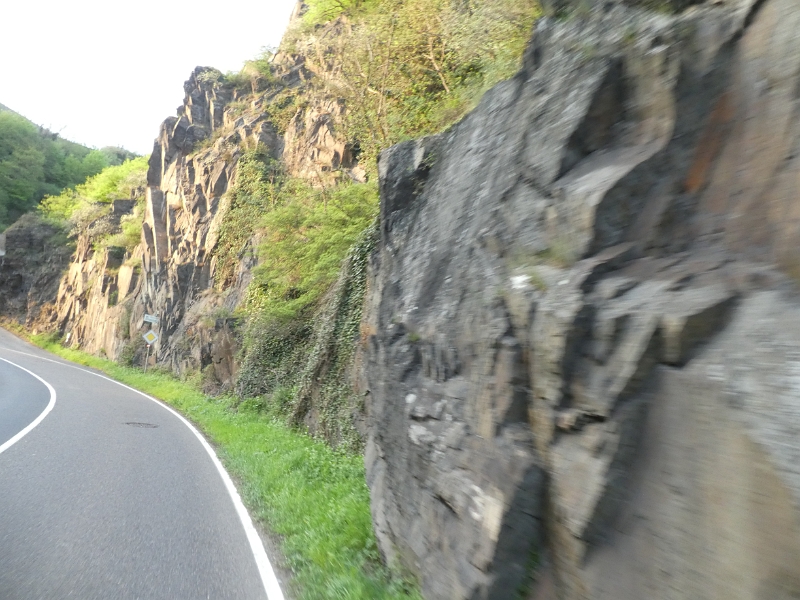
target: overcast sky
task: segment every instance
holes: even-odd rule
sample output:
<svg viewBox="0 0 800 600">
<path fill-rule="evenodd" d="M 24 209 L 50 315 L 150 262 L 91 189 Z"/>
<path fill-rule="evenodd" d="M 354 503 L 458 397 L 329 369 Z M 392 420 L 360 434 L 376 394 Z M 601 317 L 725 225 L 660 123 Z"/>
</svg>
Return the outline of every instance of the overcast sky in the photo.
<svg viewBox="0 0 800 600">
<path fill-rule="evenodd" d="M 296 0 L 135 0 L 129 3 L 116 0 L 14 0 L 3 3 L 0 39 L 0 102 L 36 123 L 61 132 L 62 136 L 92 147 L 121 146 L 138 153 L 149 153 L 161 122 L 176 111 L 183 98 L 183 84 L 195 66 L 212 66 L 224 71 L 239 71 L 244 61 L 258 55 L 263 46 L 277 46 Z"/>
</svg>

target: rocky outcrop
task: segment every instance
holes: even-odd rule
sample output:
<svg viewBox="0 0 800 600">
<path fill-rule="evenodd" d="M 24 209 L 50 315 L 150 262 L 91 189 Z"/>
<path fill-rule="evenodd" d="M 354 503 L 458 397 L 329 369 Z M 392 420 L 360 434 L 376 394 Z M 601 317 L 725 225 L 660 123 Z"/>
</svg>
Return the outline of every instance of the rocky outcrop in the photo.
<svg viewBox="0 0 800 600">
<path fill-rule="evenodd" d="M 706 3 L 673 16 L 605 1 L 590 11 L 564 2 L 570 18 L 540 20 L 518 76 L 488 92 L 478 108 L 452 129 L 438 136 L 395 146 L 381 154 L 381 238 L 373 259 L 364 330 L 369 332 L 364 373 L 369 385 L 366 464 L 376 531 L 383 554 L 420 577 L 425 598 L 514 598 L 531 584 L 530 598 L 788 598 L 800 592 L 800 478 L 798 474 L 800 411 L 795 355 L 800 355 L 796 272 L 800 62 L 800 12 L 791 0 Z"/>
<path fill-rule="evenodd" d="M 115 231 L 119 228 L 122 217 L 132 213 L 137 199 L 121 199 L 113 201 L 108 214 L 95 221 L 92 227 L 78 236 L 76 250 L 60 283 L 56 300 L 56 323 L 58 330 L 66 332 L 66 342 L 80 345 L 87 351 L 117 358 L 131 338 L 130 324 L 135 295 L 140 290 L 141 270 L 141 250 L 137 249 L 129 256 L 124 247 L 108 246 L 100 248 L 94 246 L 101 232 Z"/>
<path fill-rule="evenodd" d="M 55 300 L 61 274 L 69 263 L 71 249 L 66 243 L 66 235 L 62 228 L 41 219 L 36 214 L 26 214 L 0 235 L 0 315 L 16 324 L 25 326 L 36 333 L 52 327 Z"/>
<path fill-rule="evenodd" d="M 144 312 L 160 315 L 159 332 L 161 337 L 155 345 L 156 361 L 182 373 L 211 366 L 220 381 L 230 381 L 233 348 L 230 337 L 224 333 L 228 325 L 213 318 L 213 325 L 205 321 L 212 313 L 229 314 L 241 301 L 249 279 L 249 270 L 254 264 L 252 253 L 246 251 L 228 290 L 215 289 L 216 258 L 214 252 L 219 236 L 219 228 L 229 202 L 226 193 L 235 181 L 237 164 L 244 146 L 262 145 L 277 156 L 281 150 L 281 143 L 275 131 L 259 110 L 237 116 L 224 109 L 236 94 L 203 74 L 214 73 L 206 69 L 197 69 L 185 85 L 186 97 L 178 118 L 167 119 L 163 124 L 150 160 L 143 229 L 142 259 L 143 277 L 138 303 Z M 221 335 L 220 341 L 227 349 L 219 360 L 215 360 L 216 346 L 208 341 Z M 215 139 L 211 147 L 197 149 L 198 140 Z"/>
<path fill-rule="evenodd" d="M 240 302 L 253 258 L 240 266 L 233 290 L 223 295 L 214 289 L 214 249 L 219 224 L 224 215 L 224 196 L 235 177 L 241 144 L 262 144 L 279 152 L 280 142 L 263 117 L 248 115 L 235 117 L 224 108 L 237 97 L 235 91 L 217 83 L 214 70 L 197 68 L 185 85 L 186 96 L 178 117 L 168 118 L 162 125 L 149 164 L 146 188 L 136 202 L 141 203 L 142 243 L 134 249 L 97 248 L 95 231 L 90 230 L 79 236 L 77 250 L 60 286 L 57 303 L 59 328 L 69 342 L 91 352 L 101 352 L 117 360 L 126 352 L 126 360 L 144 361 L 145 347 L 139 336 L 150 326 L 142 320 L 145 314 L 159 315 L 161 322 L 154 326 L 159 335 L 150 360 L 180 373 L 211 367 L 211 380 L 228 384 L 235 369 L 231 365 L 235 351 L 226 319 L 213 318 Z M 124 209 L 134 210 L 115 201 L 102 233 L 117 232 Z M 203 141 L 214 139 L 213 145 Z"/>
<path fill-rule="evenodd" d="M 285 135 L 285 147 L 283 155 L 284 165 L 288 173 L 317 185 L 333 185 L 343 169 L 353 180 L 364 181 L 365 175 L 354 160 L 350 146 L 336 135 L 336 122 L 342 118 L 345 111 L 343 103 L 332 98 L 322 99 L 304 111 L 298 111 L 292 119 Z"/>
<path fill-rule="evenodd" d="M 159 335 L 150 360 L 179 374 L 204 371 L 204 380 L 228 387 L 235 380 L 238 344 L 230 316 L 243 300 L 255 261 L 255 239 L 250 239 L 240 253 L 233 274 L 217 282 L 218 260 L 216 251 L 222 223 L 231 205 L 228 192 L 235 183 L 240 158 L 244 150 L 260 147 L 283 164 L 288 175 L 304 178 L 317 186 L 333 182 L 344 169 L 357 179 L 360 173 L 345 144 L 335 133 L 335 123 L 343 108 L 334 101 L 321 97 L 298 110 L 285 132 L 278 134 L 265 107 L 277 94 L 292 87 L 302 87 L 313 74 L 292 56 L 278 56 L 273 79 L 253 83 L 253 89 L 244 91 L 229 84 L 213 69 L 198 67 L 184 85 L 185 99 L 176 116 L 163 121 L 150 158 L 143 201 L 142 245 L 131 251 L 97 250 L 92 231 L 79 237 L 77 251 L 58 292 L 58 326 L 71 342 L 91 352 L 102 352 L 113 359 L 144 360 L 144 346 L 138 335 L 150 326 L 143 321 L 144 314 L 159 315 L 160 323 L 154 326 Z M 119 217 L 109 227 L 119 227 Z"/>
</svg>

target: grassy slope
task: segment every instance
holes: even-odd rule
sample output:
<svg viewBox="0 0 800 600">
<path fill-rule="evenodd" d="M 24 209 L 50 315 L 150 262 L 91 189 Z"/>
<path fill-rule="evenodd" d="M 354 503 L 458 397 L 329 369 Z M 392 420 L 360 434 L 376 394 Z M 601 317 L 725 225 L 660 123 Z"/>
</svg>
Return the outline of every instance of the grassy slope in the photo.
<svg viewBox="0 0 800 600">
<path fill-rule="evenodd" d="M 240 492 L 253 517 L 281 537 L 283 554 L 294 573 L 294 596 L 305 599 L 364 599 L 419 598 L 412 586 L 388 574 L 380 565 L 370 517 L 368 489 L 366 485 L 362 457 L 333 451 L 329 446 L 247 409 L 232 409 L 229 399 L 207 397 L 189 385 L 161 372 L 144 373 L 138 369 L 123 367 L 113 362 L 63 347 L 51 337 L 40 335 L 30 339 L 39 346 L 71 361 L 103 371 L 111 377 L 165 401 L 195 423 L 216 446 L 218 454 L 228 470 L 239 481 Z"/>
</svg>

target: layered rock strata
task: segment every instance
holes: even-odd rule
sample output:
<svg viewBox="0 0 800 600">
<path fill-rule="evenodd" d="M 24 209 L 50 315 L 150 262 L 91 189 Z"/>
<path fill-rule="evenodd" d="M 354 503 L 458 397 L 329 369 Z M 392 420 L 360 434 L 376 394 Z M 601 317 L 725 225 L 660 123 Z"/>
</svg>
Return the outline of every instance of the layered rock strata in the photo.
<svg viewBox="0 0 800 600">
<path fill-rule="evenodd" d="M 284 165 L 287 175 L 307 179 L 313 184 L 324 184 L 345 170 L 357 178 L 360 173 L 345 144 L 335 133 L 335 122 L 343 108 L 334 101 L 320 96 L 297 112 L 283 135 L 278 133 L 271 123 L 266 106 L 277 92 L 291 86 L 302 87 L 311 74 L 296 57 L 280 56 L 275 64 L 276 80 L 255 93 L 245 93 L 225 83 L 213 69 L 197 68 L 184 86 L 185 99 L 176 116 L 163 121 L 150 158 L 145 191 L 141 245 L 129 253 L 96 249 L 91 231 L 79 237 L 77 250 L 57 294 L 58 328 L 75 344 L 91 352 L 101 352 L 117 360 L 125 352 L 139 362 L 144 359 L 144 345 L 139 335 L 151 326 L 143 321 L 144 314 L 158 315 L 160 322 L 154 327 L 159 336 L 149 360 L 180 375 L 209 368 L 208 379 L 226 387 L 235 380 L 237 343 L 230 316 L 242 302 L 255 264 L 255 237 L 241 251 L 232 277 L 223 285 L 216 281 L 219 231 L 230 205 L 229 191 L 236 182 L 238 162 L 244 149 L 261 147 Z M 111 224 L 119 226 L 119 217 Z"/>
<path fill-rule="evenodd" d="M 382 552 L 420 577 L 426 599 L 514 598 L 528 587 L 531 598 L 790 598 L 800 593 L 800 393 L 796 374 L 800 349 L 797 282 L 800 115 L 800 11 L 792 0 L 706 3 L 673 16 L 606 1 L 563 20 L 541 19 L 517 77 L 492 89 L 472 114 L 444 134 L 398 145 L 381 154 L 381 240 L 374 256 L 364 331 L 369 331 L 364 372 L 369 385 L 367 467 L 375 526 Z"/>
</svg>

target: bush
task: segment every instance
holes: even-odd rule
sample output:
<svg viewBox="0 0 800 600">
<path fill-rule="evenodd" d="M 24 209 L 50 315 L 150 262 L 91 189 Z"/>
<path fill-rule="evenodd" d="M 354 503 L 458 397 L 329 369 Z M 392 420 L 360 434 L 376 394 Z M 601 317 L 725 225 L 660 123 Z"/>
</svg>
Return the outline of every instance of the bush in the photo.
<svg viewBox="0 0 800 600">
<path fill-rule="evenodd" d="M 244 152 L 238 161 L 236 179 L 227 196 L 227 204 L 222 207 L 223 213 L 217 242 L 213 252 L 217 262 L 215 274 L 215 286 L 220 290 L 227 288 L 233 283 L 237 267 L 265 211 L 269 210 L 275 205 L 279 191 L 281 175 L 278 163 L 272 159 L 262 146 Z"/>
<path fill-rule="evenodd" d="M 336 279 L 343 259 L 360 234 L 374 220 L 378 206 L 377 185 L 349 183 L 337 186 L 331 190 L 318 190 L 298 181 L 294 181 L 282 187 L 278 205 L 264 216 L 261 224 L 264 229 L 263 240 L 259 248 L 260 265 L 255 269 L 247 306 L 280 319 L 291 319 L 316 303 Z"/>
<path fill-rule="evenodd" d="M 437 0 L 308 0 L 303 25 L 286 35 L 286 47 L 307 45 L 304 53 L 342 67 L 329 84 L 333 95 L 345 99 L 348 108 L 343 132 L 348 140 L 361 150 L 360 162 L 370 173 L 375 174 L 375 160 L 380 150 L 400 141 L 437 132 L 449 126 L 475 106 L 484 92 L 498 82 L 511 76 L 518 68 L 534 22 L 541 12 L 537 0 L 499 0 L 492 2 Z M 309 29 L 341 16 L 347 15 L 346 25 L 335 22 L 326 33 L 309 35 Z"/>
<path fill-rule="evenodd" d="M 147 157 L 140 157 L 126 162 L 120 165 L 108 167 L 82 184 L 55 196 L 48 196 L 41 203 L 39 209 L 44 216 L 53 220 L 70 221 L 82 211 L 91 210 L 91 206 L 100 203 L 109 203 L 114 199 L 131 197 L 131 189 L 142 188 L 146 185 Z"/>
</svg>

